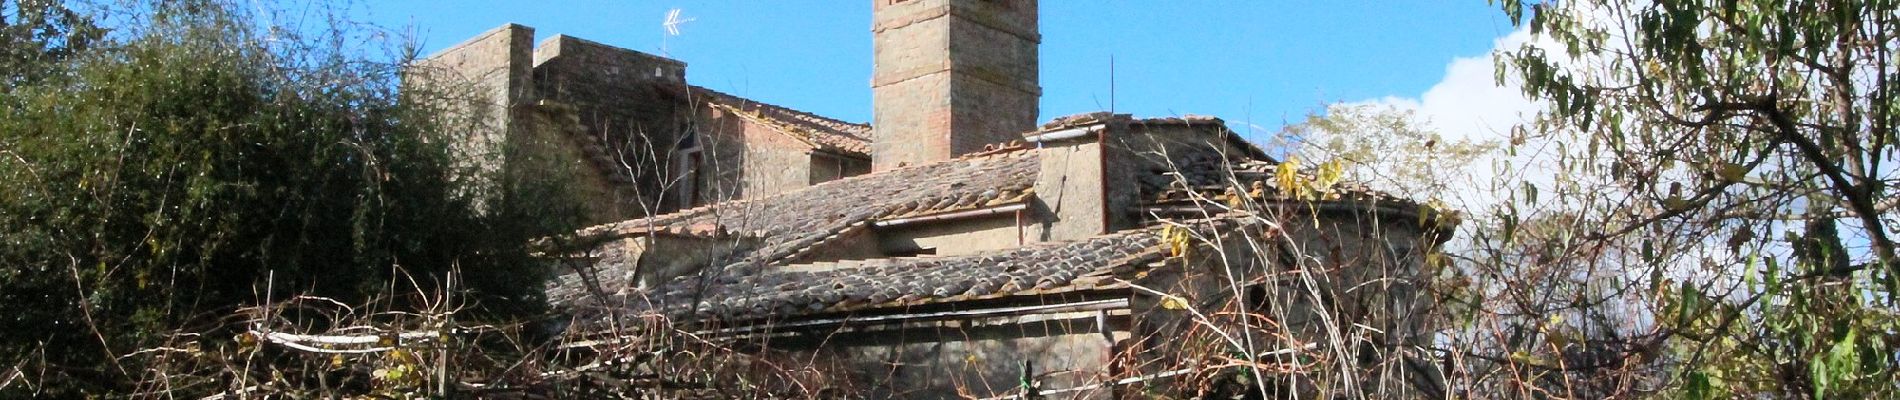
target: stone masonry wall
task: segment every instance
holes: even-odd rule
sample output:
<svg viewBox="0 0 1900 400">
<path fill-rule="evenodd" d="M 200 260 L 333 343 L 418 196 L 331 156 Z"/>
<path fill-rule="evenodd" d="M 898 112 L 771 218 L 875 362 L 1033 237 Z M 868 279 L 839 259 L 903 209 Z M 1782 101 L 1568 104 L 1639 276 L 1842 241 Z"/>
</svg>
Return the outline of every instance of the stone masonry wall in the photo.
<svg viewBox="0 0 1900 400">
<path fill-rule="evenodd" d="M 532 51 L 533 29 L 522 25 L 508 24 L 490 30 L 419 61 L 405 72 L 405 91 L 411 95 L 424 97 L 423 101 L 439 102 L 443 116 L 468 118 L 463 121 L 452 121 L 451 126 L 462 126 L 470 129 L 458 136 L 457 149 L 461 156 L 458 162 L 490 171 L 499 164 L 499 144 L 519 129 L 523 114 L 517 106 L 533 96 L 528 66 Z"/>
<path fill-rule="evenodd" d="M 585 150 L 588 145 L 577 137 L 587 134 L 573 107 L 555 104 L 530 106 L 533 111 L 522 136 L 551 163 L 561 164 L 554 171 L 569 174 L 575 193 L 587 209 L 587 222 L 617 221 L 640 216 L 642 208 L 628 186 L 597 166 L 592 154 Z"/>
<path fill-rule="evenodd" d="M 951 10 L 952 19 L 949 46 L 953 58 L 952 71 L 953 154 L 980 151 L 984 145 L 1014 140 L 1035 128 L 1040 94 L 1038 47 L 1039 43 L 1037 1 L 974 1 Z"/>
<path fill-rule="evenodd" d="M 753 122 L 722 109 L 702 108 L 695 113 L 694 129 L 702 135 L 702 174 L 708 175 L 699 189 L 702 203 L 743 198 L 757 198 L 799 189 L 810 186 L 813 164 L 809 146 L 775 131 L 773 127 Z"/>
<path fill-rule="evenodd" d="M 685 127 L 685 64 L 673 60 L 563 35 L 557 35 L 543 41 L 533 52 L 533 79 L 535 91 L 543 99 L 573 106 L 584 133 L 603 145 L 609 160 L 602 160 L 602 168 L 629 170 L 623 183 L 639 194 L 638 200 L 663 212 L 677 208 L 663 193 L 679 132 Z"/>
<path fill-rule="evenodd" d="M 981 398 L 1017 394 L 1024 361 L 1029 361 L 1034 377 L 1045 390 L 1069 388 L 1098 382 L 1110 376 L 1111 336 L 1102 334 L 1095 312 L 1011 316 L 1008 322 L 978 323 L 963 321 L 875 333 L 849 333 L 826 337 L 823 347 L 805 350 L 810 358 L 840 362 L 854 372 L 853 381 L 868 386 L 868 398 L 928 398 L 932 399 Z M 1064 395 L 1056 398 L 1107 398 L 1106 390 Z"/>
<path fill-rule="evenodd" d="M 747 198 L 758 198 L 799 189 L 809 186 L 812 166 L 809 146 L 776 131 L 771 127 L 749 121 L 741 120 L 744 154 L 743 181 L 741 195 Z"/>
<path fill-rule="evenodd" d="M 1036 7 L 1036 0 L 874 0 L 874 115 L 873 170 L 881 170 L 939 160 L 981 150 L 984 145 L 1009 141 L 1034 128 L 1038 101 Z"/>
</svg>

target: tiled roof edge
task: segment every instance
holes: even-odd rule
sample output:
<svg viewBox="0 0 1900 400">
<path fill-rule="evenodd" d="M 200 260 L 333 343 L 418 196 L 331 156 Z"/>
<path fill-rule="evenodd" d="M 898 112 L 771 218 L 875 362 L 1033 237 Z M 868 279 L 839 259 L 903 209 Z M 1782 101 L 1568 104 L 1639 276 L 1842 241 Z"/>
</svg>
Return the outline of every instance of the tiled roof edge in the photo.
<svg viewBox="0 0 1900 400">
<path fill-rule="evenodd" d="M 729 102 L 734 101 L 740 101 L 744 104 L 750 104 L 778 111 L 812 118 L 840 125 L 862 129 L 864 134 L 868 134 L 871 128 L 870 124 L 849 122 L 805 111 L 739 96 L 696 85 L 690 85 L 692 90 L 704 92 L 712 95 L 711 97 Z M 861 132 L 846 132 L 853 134 L 850 138 L 865 141 L 868 145 L 870 138 L 854 136 Z"/>
<path fill-rule="evenodd" d="M 766 202 L 772 199 L 822 187 L 826 185 L 838 185 L 865 179 L 870 179 L 900 172 L 944 163 L 961 162 L 977 159 L 1012 156 L 1022 156 L 1033 152 L 1034 148 L 1025 146 L 1015 146 L 984 152 L 975 153 L 941 161 L 906 166 L 827 181 L 796 190 L 759 198 L 730 200 L 722 202 L 708 204 L 680 210 L 671 213 L 600 224 L 582 228 L 575 231 L 576 238 L 584 240 L 595 239 L 615 230 L 620 226 L 641 221 L 662 221 L 712 210 L 718 208 L 728 208 L 753 202 Z"/>
<path fill-rule="evenodd" d="M 1213 116 L 1191 114 L 1169 117 L 1134 117 L 1130 114 L 1115 114 L 1104 111 L 1073 114 L 1055 118 L 1039 127 L 1038 131 L 1030 133 L 1057 131 L 1064 129 L 1107 124 L 1121 124 L 1147 126 L 1163 125 L 1208 126 L 1217 127 L 1229 142 L 1246 152 L 1248 156 L 1265 161 L 1277 161 L 1258 146 L 1227 127 L 1224 119 Z"/>
</svg>

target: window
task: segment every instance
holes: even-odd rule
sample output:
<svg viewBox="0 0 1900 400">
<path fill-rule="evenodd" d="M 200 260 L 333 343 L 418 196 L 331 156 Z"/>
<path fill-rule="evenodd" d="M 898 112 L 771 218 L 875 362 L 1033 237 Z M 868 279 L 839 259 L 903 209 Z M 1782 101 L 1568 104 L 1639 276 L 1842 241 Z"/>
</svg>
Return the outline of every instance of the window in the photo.
<svg viewBox="0 0 1900 400">
<path fill-rule="evenodd" d="M 887 257 L 914 257 L 936 255 L 937 253 L 937 249 L 933 247 L 918 247 L 920 248 L 898 249 L 887 252 Z"/>
<path fill-rule="evenodd" d="M 676 152 L 679 156 L 674 170 L 679 171 L 675 184 L 676 202 L 683 208 L 693 207 L 704 203 L 701 193 L 704 187 L 703 158 L 697 131 L 689 127 L 681 129 L 681 138 L 676 144 Z"/>
</svg>

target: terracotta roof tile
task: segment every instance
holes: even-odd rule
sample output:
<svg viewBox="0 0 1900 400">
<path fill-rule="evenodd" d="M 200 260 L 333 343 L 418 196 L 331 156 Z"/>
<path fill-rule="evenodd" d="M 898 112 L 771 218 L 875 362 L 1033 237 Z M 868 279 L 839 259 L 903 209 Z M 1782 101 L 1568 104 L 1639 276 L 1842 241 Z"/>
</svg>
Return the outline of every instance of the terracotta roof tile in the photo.
<svg viewBox="0 0 1900 400">
<path fill-rule="evenodd" d="M 597 243 L 599 239 L 632 235 L 653 231 L 676 232 L 723 232 L 758 239 L 753 247 L 738 249 L 720 273 L 741 276 L 764 265 L 779 264 L 833 237 L 849 234 L 849 230 L 877 220 L 955 212 L 1022 202 L 1031 198 L 1039 168 L 1039 149 L 1022 149 L 1015 151 L 967 157 L 867 174 L 822 183 L 800 190 L 761 198 L 724 202 L 663 215 L 589 227 L 577 232 L 578 243 Z M 549 299 L 559 303 L 578 297 L 582 290 L 567 283 L 558 283 L 549 289 Z"/>
<path fill-rule="evenodd" d="M 1119 279 L 1133 279 L 1134 274 L 1167 257 L 1157 227 L 1118 232 L 1075 241 L 1036 244 L 1025 247 L 962 256 L 876 259 L 787 266 L 757 273 L 706 282 L 689 279 L 678 280 L 645 293 L 645 298 L 656 302 L 662 312 L 676 316 L 731 321 L 859 311 L 1014 296 L 1055 294 L 1086 290 L 1116 289 L 1125 287 Z M 1204 231 L 1232 229 L 1246 223 L 1247 218 L 1231 215 L 1186 223 L 1190 229 Z M 638 308 L 647 303 L 622 300 L 619 305 Z"/>
<path fill-rule="evenodd" d="M 693 85 L 693 92 L 711 106 L 727 111 L 734 115 L 771 127 L 776 131 L 804 142 L 817 149 L 869 158 L 871 128 L 865 124 L 850 123 L 784 107 L 756 101 Z"/>
</svg>

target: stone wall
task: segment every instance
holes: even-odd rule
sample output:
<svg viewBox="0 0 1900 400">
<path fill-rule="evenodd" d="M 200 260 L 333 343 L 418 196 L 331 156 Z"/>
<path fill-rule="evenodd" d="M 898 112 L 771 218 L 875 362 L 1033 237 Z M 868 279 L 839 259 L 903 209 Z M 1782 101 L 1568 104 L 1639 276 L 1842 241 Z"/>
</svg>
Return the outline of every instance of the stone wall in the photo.
<svg viewBox="0 0 1900 400">
<path fill-rule="evenodd" d="M 1061 241 L 1082 239 L 1110 232 L 1108 227 L 1110 209 L 1105 203 L 1104 191 L 1107 183 L 1103 168 L 1106 149 L 1092 133 L 1084 137 L 1056 142 L 1043 142 L 1040 158 L 1041 168 L 1034 188 L 1036 197 L 1029 210 L 1034 222 L 1028 232 L 1032 241 Z"/>
<path fill-rule="evenodd" d="M 1313 218 L 1305 210 L 1283 210 L 1294 223 L 1285 224 L 1287 243 L 1266 256 L 1276 259 L 1307 260 L 1296 268 L 1323 272 L 1316 281 L 1322 294 L 1333 301 L 1330 310 L 1334 319 L 1358 321 L 1385 333 L 1392 344 L 1425 339 L 1415 335 L 1425 330 L 1423 308 L 1429 300 L 1419 291 L 1418 282 L 1428 253 L 1437 249 L 1434 240 L 1419 229 L 1417 218 L 1386 213 L 1353 212 L 1341 209 L 1319 211 L 1317 224 L 1300 220 Z M 1317 330 L 1318 316 L 1312 313 L 1312 307 L 1290 307 L 1289 323 Z M 1281 287 L 1276 292 L 1290 294 L 1303 289 L 1300 282 L 1288 281 L 1277 282 Z M 1295 296 L 1284 301 L 1311 300 L 1311 296 Z"/>
<path fill-rule="evenodd" d="M 699 188 L 703 203 L 744 198 L 757 198 L 804 188 L 812 184 L 815 160 L 809 145 L 775 130 L 777 128 L 734 115 L 729 110 L 707 107 L 697 110 L 692 127 L 702 136 L 701 150 L 706 156 L 701 167 L 716 178 L 709 180 L 710 184 Z"/>
<path fill-rule="evenodd" d="M 1071 388 L 1101 381 L 1111 376 L 1112 341 L 1127 334 L 1114 332 L 1113 322 L 1105 334 L 1097 311 L 1022 315 L 1013 317 L 933 323 L 914 323 L 900 328 L 823 335 L 820 342 L 788 343 L 794 351 L 847 368 L 852 372 L 852 381 L 865 386 L 869 398 L 985 398 L 1018 393 L 1025 361 L 1033 378 L 1045 390 Z M 1108 392 L 1103 389 L 1078 396 L 1066 395 L 1054 398 L 1107 398 Z M 1119 322 L 1125 315 L 1112 318 Z"/>
<path fill-rule="evenodd" d="M 820 152 L 813 152 L 811 156 L 811 164 L 810 185 L 868 173 L 871 167 L 870 162 L 861 158 L 832 155 Z"/>
<path fill-rule="evenodd" d="M 1006 142 L 1034 129 L 1040 89 L 1037 85 L 1038 63 L 1037 4 L 1036 0 L 874 0 L 874 71 L 873 81 L 874 115 L 873 166 L 876 171 L 940 160 L 983 149 L 983 145 Z"/>
<path fill-rule="evenodd" d="M 500 162 L 498 151 L 502 142 L 520 129 L 521 113 L 517 106 L 533 97 L 529 65 L 532 51 L 533 29 L 522 25 L 508 24 L 487 31 L 421 60 L 405 71 L 404 90 L 408 96 L 429 102 L 440 108 L 450 127 L 464 127 L 468 129 L 457 136 L 458 163 L 491 172 Z"/>
<path fill-rule="evenodd" d="M 744 127 L 746 166 L 744 170 L 744 183 L 741 195 L 748 198 L 757 198 L 804 188 L 810 185 L 812 164 L 811 149 L 806 144 L 777 132 L 771 127 L 746 120 Z"/>
<path fill-rule="evenodd" d="M 888 253 L 895 252 L 900 253 L 914 251 L 918 249 L 931 249 L 933 255 L 944 256 L 967 254 L 1020 247 L 1026 235 L 1023 227 L 1019 226 L 1015 213 L 1003 213 L 990 216 L 941 221 L 920 222 L 877 229 L 877 238 L 881 247 Z"/>
<path fill-rule="evenodd" d="M 548 150 L 587 166 L 576 171 L 581 193 L 592 209 L 589 223 L 602 223 L 674 211 L 691 206 L 741 198 L 767 196 L 870 171 L 869 159 L 817 153 L 812 146 L 747 118 L 720 115 L 686 83 L 684 62 L 559 34 L 535 44 L 533 28 L 509 23 L 424 59 L 405 73 L 406 92 L 442 98 L 440 115 L 467 120 L 468 131 L 457 143 L 464 163 L 494 171 L 504 139 L 568 147 Z M 683 139 L 688 131 L 701 133 L 698 163 L 687 159 Z M 698 185 L 682 185 L 681 180 L 697 169 L 703 177 Z"/>
<path fill-rule="evenodd" d="M 572 106 L 584 135 L 599 143 L 607 159 L 598 162 L 603 169 L 620 171 L 627 174 L 620 184 L 633 186 L 627 191 L 638 193 L 637 201 L 663 212 L 678 208 L 664 196 L 665 177 L 673 176 L 668 171 L 676 162 L 672 157 L 681 131 L 686 124 L 685 64 L 678 61 L 563 35 L 557 35 L 541 42 L 533 51 L 533 86 L 540 99 Z"/>
<path fill-rule="evenodd" d="M 1367 357 L 1362 362 L 1387 361 L 1378 352 L 1404 343 L 1423 344 L 1429 340 L 1429 321 L 1424 311 L 1431 300 L 1417 289 L 1426 253 L 1435 248 L 1434 242 L 1403 216 L 1337 203 L 1325 207 L 1303 204 L 1263 211 L 1259 216 L 1276 222 L 1271 229 L 1254 229 L 1205 242 L 1184 256 L 1171 259 L 1136 282 L 1142 286 L 1181 297 L 1183 304 L 1168 305 L 1166 298 L 1147 291 L 1134 291 L 1129 308 L 1137 318 L 1131 331 L 1134 339 L 1126 344 L 1138 359 L 1152 361 L 1137 371 L 1147 375 L 1175 368 L 1183 357 L 1205 356 L 1208 348 L 1230 348 L 1224 340 L 1203 329 L 1196 338 L 1182 335 L 1201 326 L 1188 308 L 1198 310 L 1226 328 L 1229 337 L 1253 345 L 1255 354 L 1290 349 L 1298 343 L 1315 343 L 1322 348 L 1350 348 Z M 1269 382 L 1270 391 L 1310 397 L 1317 393 L 1304 382 Z M 1223 317 L 1240 310 L 1259 314 L 1272 324 L 1256 323 L 1244 331 L 1238 321 Z M 1378 393 L 1410 393 L 1414 388 L 1402 386 L 1404 380 L 1377 380 L 1391 387 L 1365 390 Z M 1285 354 L 1263 362 L 1289 362 L 1310 355 Z M 1436 379 L 1427 371 L 1411 371 L 1413 379 Z"/>
<path fill-rule="evenodd" d="M 588 222 L 618 221 L 642 215 L 642 207 L 634 202 L 639 201 L 628 186 L 598 167 L 586 149 L 587 133 L 581 124 L 573 107 L 557 104 L 542 104 L 528 107 L 532 110 L 523 130 L 527 135 L 520 135 L 542 158 L 543 165 L 557 166 L 548 172 L 568 174 L 575 193 L 586 207 Z"/>
</svg>

